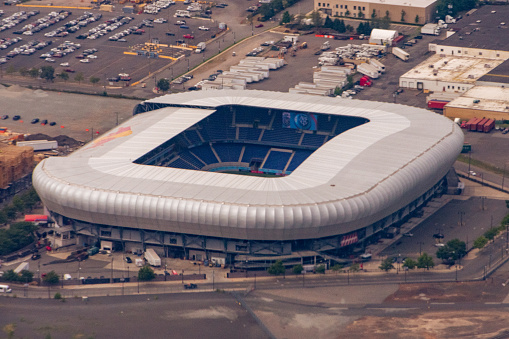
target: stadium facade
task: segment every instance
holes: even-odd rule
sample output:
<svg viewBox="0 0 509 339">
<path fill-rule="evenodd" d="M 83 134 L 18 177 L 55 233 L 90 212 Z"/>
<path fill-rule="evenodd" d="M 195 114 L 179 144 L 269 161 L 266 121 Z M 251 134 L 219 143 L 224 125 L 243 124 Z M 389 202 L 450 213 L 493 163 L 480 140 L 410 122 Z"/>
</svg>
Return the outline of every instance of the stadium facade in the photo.
<svg viewBox="0 0 509 339">
<path fill-rule="evenodd" d="M 153 248 L 161 254 L 199 260 L 207 258 L 227 263 L 243 262 L 245 258 L 283 256 L 302 251 L 343 255 L 378 239 L 387 228 L 400 225 L 447 186 L 445 177 L 463 146 L 463 133 L 456 124 L 443 117 L 422 109 L 389 103 L 298 95 L 274 92 L 221 90 L 167 95 L 137 104 L 132 118 L 67 157 L 47 158 L 36 167 L 33 177 L 34 186 L 58 226 L 71 228 L 80 244 L 92 244 L 99 240 L 112 241 L 116 248 L 128 251 Z"/>
</svg>

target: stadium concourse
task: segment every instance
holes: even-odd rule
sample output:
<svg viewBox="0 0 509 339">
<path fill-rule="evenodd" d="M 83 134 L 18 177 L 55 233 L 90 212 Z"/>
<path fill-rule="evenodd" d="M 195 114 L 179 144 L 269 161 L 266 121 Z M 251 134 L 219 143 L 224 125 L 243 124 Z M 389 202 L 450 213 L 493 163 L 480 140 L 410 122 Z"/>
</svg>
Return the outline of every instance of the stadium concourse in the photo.
<svg viewBox="0 0 509 339">
<path fill-rule="evenodd" d="M 400 225 L 429 201 L 447 188 L 446 176 L 463 145 L 463 134 L 457 125 L 445 118 L 422 109 L 395 104 L 260 91 L 211 91 L 167 95 L 140 103 L 134 109 L 134 117 L 67 157 L 47 158 L 36 167 L 33 177 L 34 186 L 58 226 L 71 229 L 78 245 L 90 245 L 100 241 L 111 241 L 115 250 L 139 252 L 151 247 L 161 255 L 199 260 L 207 259 L 217 263 L 251 268 L 262 267 L 272 258 L 284 258 L 287 265 L 314 259 L 318 256 L 343 257 L 364 249 L 369 243 L 376 242 L 387 228 Z"/>
</svg>

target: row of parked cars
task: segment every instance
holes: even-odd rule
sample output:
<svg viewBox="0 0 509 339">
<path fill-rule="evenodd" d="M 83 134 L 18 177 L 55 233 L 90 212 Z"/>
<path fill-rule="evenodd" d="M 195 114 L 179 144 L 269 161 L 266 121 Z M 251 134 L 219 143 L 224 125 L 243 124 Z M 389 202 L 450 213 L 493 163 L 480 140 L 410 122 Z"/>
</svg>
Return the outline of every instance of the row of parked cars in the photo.
<svg viewBox="0 0 509 339">
<path fill-rule="evenodd" d="M 77 43 L 74 43 L 70 41 L 65 41 L 56 47 L 47 52 L 40 55 L 40 58 L 44 59 L 51 58 L 60 58 L 74 52 L 79 49 L 81 48 L 81 44 Z"/>
<path fill-rule="evenodd" d="M 22 38 L 20 37 L 13 37 L 15 38 L 10 38 L 0 39 L 0 49 L 6 49 L 10 46 L 18 42 L 22 41 Z"/>
<path fill-rule="evenodd" d="M 107 22 L 100 24 L 95 27 L 91 29 L 86 33 L 80 35 L 79 38 L 84 38 L 84 36 L 88 39 L 96 39 L 102 36 L 119 28 L 120 27 L 129 23 L 134 19 L 130 17 L 119 16 L 109 21 L 114 21 L 112 22 Z"/>
<path fill-rule="evenodd" d="M 54 25 L 59 22 L 67 18 L 72 12 L 62 10 L 58 12 L 52 12 L 37 20 L 24 26 L 21 30 L 15 31 L 12 33 L 16 34 L 31 35 L 47 28 Z"/>
<path fill-rule="evenodd" d="M 31 17 L 36 15 L 40 13 L 37 9 L 33 11 L 29 11 L 29 12 L 22 11 L 14 13 L 8 17 L 5 18 L 0 21 L 0 32 L 12 28 L 21 23 L 27 20 Z"/>
<path fill-rule="evenodd" d="M 32 40 L 20 46 L 15 48 L 9 52 L 7 53 L 6 58 L 9 59 L 13 58 L 18 55 L 30 55 L 34 54 L 37 50 L 43 49 L 43 48 L 52 44 L 52 41 L 44 41 Z"/>
<path fill-rule="evenodd" d="M 76 19 L 70 21 L 66 23 L 62 26 L 52 31 L 44 34 L 47 37 L 64 37 L 70 33 L 74 33 L 90 24 L 91 23 L 97 21 L 102 18 L 102 14 L 94 14 L 89 12 L 85 12 L 85 13 Z"/>
<path fill-rule="evenodd" d="M 152 4 L 148 4 L 144 9 L 144 13 L 149 14 L 155 14 L 159 13 L 161 9 L 163 9 L 167 8 L 171 5 L 175 5 L 175 1 L 171 0 L 158 0 Z"/>
</svg>

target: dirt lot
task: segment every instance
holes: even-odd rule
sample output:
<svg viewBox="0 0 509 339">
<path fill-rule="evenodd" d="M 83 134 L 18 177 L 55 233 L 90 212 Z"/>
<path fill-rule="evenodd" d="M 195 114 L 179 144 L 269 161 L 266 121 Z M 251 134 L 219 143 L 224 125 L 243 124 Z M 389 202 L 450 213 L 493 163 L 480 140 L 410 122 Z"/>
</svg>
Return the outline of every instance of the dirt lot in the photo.
<svg viewBox="0 0 509 339">
<path fill-rule="evenodd" d="M 60 135 L 66 135 L 81 141 L 90 141 L 91 137 L 97 132 L 101 134 L 114 127 L 117 122 L 117 112 L 119 124 L 132 116 L 132 110 L 139 100 L 117 99 L 95 96 L 68 94 L 57 92 L 27 89 L 18 86 L 4 87 L 0 85 L 0 115 L 8 114 L 9 118 L 1 121 L 1 125 L 15 132 L 34 134 L 41 133 L 54 137 Z M 56 122 L 55 126 L 36 124 L 30 123 L 33 118 L 45 119 Z M 20 115 L 21 119 L 17 121 L 12 120 L 13 115 Z"/>
<path fill-rule="evenodd" d="M 0 320 L 1 338 L 8 337 L 8 329 L 13 329 L 13 338 L 71 338 L 247 338 L 268 338 L 249 313 L 244 310 L 230 295 L 221 293 L 182 294 L 99 298 L 90 298 L 88 303 L 76 298 L 63 301 L 54 300 L 26 300 L 0 297 L 0 307 L 3 311 Z"/>
</svg>

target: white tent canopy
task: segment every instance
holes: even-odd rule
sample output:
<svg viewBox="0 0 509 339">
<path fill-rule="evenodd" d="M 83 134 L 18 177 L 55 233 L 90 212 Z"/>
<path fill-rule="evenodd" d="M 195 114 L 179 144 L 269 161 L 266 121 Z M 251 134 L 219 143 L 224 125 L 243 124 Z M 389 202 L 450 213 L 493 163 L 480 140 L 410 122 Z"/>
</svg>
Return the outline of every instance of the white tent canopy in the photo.
<svg viewBox="0 0 509 339">
<path fill-rule="evenodd" d="M 398 32 L 394 30 L 376 29 L 376 28 L 372 30 L 369 41 L 370 44 L 377 44 L 381 45 L 386 44 L 392 44 L 393 39 L 394 39 L 398 36 Z"/>
</svg>

